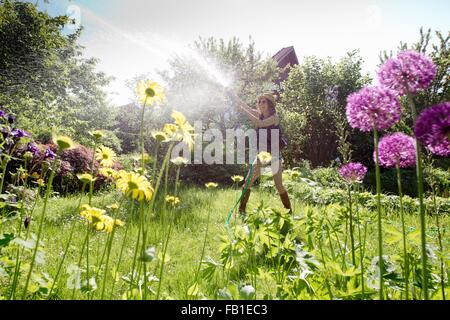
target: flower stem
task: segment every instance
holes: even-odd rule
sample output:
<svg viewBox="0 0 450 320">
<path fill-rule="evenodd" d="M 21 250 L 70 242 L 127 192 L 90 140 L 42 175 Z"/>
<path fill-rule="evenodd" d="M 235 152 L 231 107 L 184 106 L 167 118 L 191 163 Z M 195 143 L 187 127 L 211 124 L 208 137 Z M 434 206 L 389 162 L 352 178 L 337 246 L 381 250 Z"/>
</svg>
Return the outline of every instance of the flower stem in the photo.
<svg viewBox="0 0 450 320">
<path fill-rule="evenodd" d="M 124 200 L 124 198 L 123 198 L 119 206 L 115 211 L 114 218 L 113 216 L 114 221 L 111 233 L 111 235 L 107 244 L 107 255 L 105 265 L 105 269 L 103 277 L 103 284 L 102 288 L 101 297 L 100 299 L 103 300 L 106 286 L 107 273 L 108 271 L 110 255 L 112 246 L 112 244 L 116 230 L 116 219 L 121 207 Z"/>
<path fill-rule="evenodd" d="M 71 228 L 70 235 L 69 233 L 69 238 L 64 249 L 64 253 L 61 261 L 58 267 L 57 272 L 54 278 L 52 286 L 48 295 L 49 299 L 51 299 L 51 295 L 54 289 L 55 285 L 57 285 L 58 278 L 63 265 L 72 240 L 73 235 L 76 224 L 76 223 L 73 222 Z M 79 213 L 81 203 L 83 196 L 86 184 L 87 183 L 83 183 L 82 188 L 80 199 L 78 205 L 78 211 Z"/>
<path fill-rule="evenodd" d="M 126 243 L 128 232 L 129 227 L 131 223 L 131 221 L 130 221 L 126 223 L 126 226 L 124 235 L 121 248 L 116 266 L 116 273 L 120 270 L 119 269 L 122 259 L 123 253 Z M 112 300 L 112 298 L 116 281 L 116 275 L 115 275 L 113 279 L 113 281 L 111 291 L 110 300 Z M 134 201 L 131 201 L 131 205 L 130 216 L 133 216 L 134 206 Z"/>
<path fill-rule="evenodd" d="M 434 207 L 435 217 L 437 229 L 438 240 L 440 255 L 440 281 L 441 286 L 442 300 L 446 301 L 445 288 L 445 280 L 444 259 L 444 251 L 442 241 L 442 236 L 440 224 L 439 214 L 437 208 L 436 200 L 436 196 L 435 183 L 433 175 L 431 175 L 432 177 L 432 184 L 431 182 L 432 187 L 433 207 Z"/>
<path fill-rule="evenodd" d="M 43 209 L 41 214 L 36 242 L 31 262 L 24 289 L 22 295 L 22 297 L 23 301 L 26 297 L 29 283 L 34 266 L 39 245 L 42 233 L 45 215 L 47 207 L 48 199 L 50 195 L 52 189 L 52 185 L 55 174 L 55 170 L 52 170 L 49 179 L 45 196 L 44 201 Z"/>
<path fill-rule="evenodd" d="M 417 184 L 419 200 L 419 209 L 421 228 L 421 248 L 422 254 L 421 258 L 422 268 L 422 273 L 423 297 L 426 301 L 429 298 L 428 291 L 427 258 L 426 249 L 426 226 L 425 213 L 423 185 L 423 171 L 422 164 L 421 149 L 419 141 L 416 138 L 416 157 L 417 161 L 416 166 Z M 411 110 L 414 124 L 416 123 L 417 113 L 414 101 L 412 95 L 408 93 L 407 97 Z"/>
<path fill-rule="evenodd" d="M 361 220 L 359 212 L 358 199 L 357 197 L 356 204 L 356 212 L 358 223 L 358 239 L 359 243 L 360 259 L 361 280 L 361 289 L 362 299 L 364 300 L 365 293 L 364 280 L 364 248 L 361 235 Z M 359 187 L 357 187 L 357 191 L 356 195 L 358 196 L 359 194 Z"/>
<path fill-rule="evenodd" d="M 206 244 L 209 229 L 209 225 L 211 209 L 210 206 L 208 212 L 207 221 L 206 230 L 203 244 L 202 251 L 199 263 L 195 277 L 195 283 L 197 283 L 201 267 L 204 255 Z"/>
<path fill-rule="evenodd" d="M 384 284 L 383 275 L 384 271 L 383 264 L 383 251 L 382 232 L 382 228 L 381 205 L 381 187 L 380 170 L 379 161 L 378 138 L 378 132 L 375 127 L 373 131 L 374 133 L 374 142 L 376 157 L 376 183 L 377 201 L 378 223 L 378 240 L 379 262 L 379 278 L 380 276 L 379 283 L 379 296 L 380 300 L 384 300 L 383 290 Z"/>
<path fill-rule="evenodd" d="M 397 173 L 397 180 L 399 196 L 400 204 L 400 210 L 402 227 L 403 243 L 404 266 L 405 289 L 406 296 L 406 300 L 409 300 L 409 266 L 407 253 L 406 234 L 404 215 L 403 202 L 403 197 L 401 179 L 401 175 L 399 163 L 399 160 L 397 159 L 396 169 Z"/>
<path fill-rule="evenodd" d="M 162 258 L 160 271 L 159 276 L 158 290 L 157 291 L 156 300 L 159 300 L 162 282 L 164 268 L 166 256 L 166 254 L 170 238 L 173 226 L 173 224 L 172 219 L 169 219 L 169 228 L 164 246 Z"/>
<path fill-rule="evenodd" d="M 177 196 L 178 190 L 178 185 L 179 177 L 181 166 L 178 166 L 177 169 L 176 174 L 175 185 L 174 196 Z"/>
<path fill-rule="evenodd" d="M 356 266 L 355 257 L 354 234 L 353 236 L 353 217 L 352 206 L 351 189 L 349 184 L 348 186 L 349 204 L 349 212 L 350 230 L 351 249 L 352 251 L 352 262 L 354 266 Z"/>
</svg>

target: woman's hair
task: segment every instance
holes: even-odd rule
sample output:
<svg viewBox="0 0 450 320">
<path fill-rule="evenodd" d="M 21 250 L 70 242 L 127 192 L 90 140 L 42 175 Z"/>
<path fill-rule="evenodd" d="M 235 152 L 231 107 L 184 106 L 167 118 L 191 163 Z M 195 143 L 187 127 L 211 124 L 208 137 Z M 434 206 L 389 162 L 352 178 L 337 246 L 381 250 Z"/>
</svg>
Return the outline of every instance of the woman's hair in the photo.
<svg viewBox="0 0 450 320">
<path fill-rule="evenodd" d="M 270 117 L 271 116 L 275 114 L 276 114 L 276 103 L 275 98 L 272 93 L 266 93 L 258 97 L 258 101 L 259 103 L 260 99 L 265 99 L 268 103 Z M 261 116 L 262 118 L 262 115 Z"/>
</svg>

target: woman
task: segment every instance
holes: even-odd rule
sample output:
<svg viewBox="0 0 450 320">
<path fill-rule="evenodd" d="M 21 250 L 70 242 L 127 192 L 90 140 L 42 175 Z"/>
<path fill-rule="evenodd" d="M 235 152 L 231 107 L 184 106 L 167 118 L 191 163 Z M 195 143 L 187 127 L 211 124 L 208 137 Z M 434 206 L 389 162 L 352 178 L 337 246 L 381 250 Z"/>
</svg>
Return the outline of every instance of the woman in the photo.
<svg viewBox="0 0 450 320">
<path fill-rule="evenodd" d="M 281 156 L 273 156 L 281 154 L 278 148 L 282 145 L 280 127 L 280 121 L 275 108 L 276 104 L 274 96 L 270 93 L 263 94 L 258 99 L 258 110 L 253 109 L 240 99 L 232 92 L 227 90 L 230 95 L 236 99 L 241 110 L 245 113 L 248 118 L 257 128 L 257 138 L 258 152 L 267 151 L 272 154 L 272 163 L 271 167 L 275 185 L 285 208 L 291 210 L 291 206 L 288 194 L 283 184 L 282 179 L 283 168 Z M 250 181 L 247 190 L 241 200 L 239 212 L 245 213 L 246 207 L 251 191 L 251 187 L 256 180 L 260 176 L 262 164 L 257 156 L 253 163 L 253 174 L 249 178 L 250 172 L 247 175 L 244 187 L 250 178 Z M 266 129 L 267 135 L 267 150 L 263 150 L 260 146 L 264 143 L 261 138 L 261 129 Z M 279 138 L 278 141 L 271 141 L 272 134 Z"/>
</svg>

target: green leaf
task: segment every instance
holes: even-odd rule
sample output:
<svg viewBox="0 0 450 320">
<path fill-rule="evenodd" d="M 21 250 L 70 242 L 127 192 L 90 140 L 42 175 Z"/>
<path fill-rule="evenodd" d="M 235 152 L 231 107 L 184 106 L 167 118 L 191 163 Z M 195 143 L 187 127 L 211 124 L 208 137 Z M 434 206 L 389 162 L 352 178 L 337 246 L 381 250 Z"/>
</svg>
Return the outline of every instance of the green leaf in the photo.
<svg viewBox="0 0 450 320">
<path fill-rule="evenodd" d="M 384 228 L 387 233 L 386 237 L 385 238 L 385 242 L 388 244 L 395 244 L 401 241 L 403 237 L 403 234 L 395 228 L 392 226 L 386 225 L 385 228 Z"/>
<path fill-rule="evenodd" d="M 199 291 L 199 287 L 198 283 L 194 283 L 187 291 L 187 292 L 188 297 L 194 298 L 198 296 Z"/>
<path fill-rule="evenodd" d="M 4 247 L 8 246 L 8 245 L 14 238 L 14 234 L 3 234 L 3 238 L 0 239 L 0 247 Z"/>
</svg>

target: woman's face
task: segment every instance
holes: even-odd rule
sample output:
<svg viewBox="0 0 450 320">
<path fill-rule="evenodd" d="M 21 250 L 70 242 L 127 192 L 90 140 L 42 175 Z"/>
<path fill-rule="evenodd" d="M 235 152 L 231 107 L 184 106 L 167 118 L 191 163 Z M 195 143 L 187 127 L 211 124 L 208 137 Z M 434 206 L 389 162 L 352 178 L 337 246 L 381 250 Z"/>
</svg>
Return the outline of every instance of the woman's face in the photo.
<svg viewBox="0 0 450 320">
<path fill-rule="evenodd" d="M 258 106 L 259 110 L 264 117 L 270 116 L 269 115 L 269 107 L 268 102 L 266 98 L 259 98 L 258 102 Z"/>
</svg>

